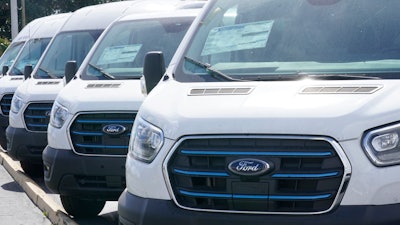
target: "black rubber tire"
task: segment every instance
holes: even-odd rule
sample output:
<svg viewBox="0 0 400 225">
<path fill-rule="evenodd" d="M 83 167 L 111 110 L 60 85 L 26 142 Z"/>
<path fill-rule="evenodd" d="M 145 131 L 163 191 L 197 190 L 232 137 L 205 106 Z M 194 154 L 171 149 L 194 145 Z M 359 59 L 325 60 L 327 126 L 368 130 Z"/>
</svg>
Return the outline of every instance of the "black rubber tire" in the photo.
<svg viewBox="0 0 400 225">
<path fill-rule="evenodd" d="M 35 164 L 31 163 L 28 161 L 20 161 L 21 168 L 23 169 L 25 173 L 31 177 L 37 178 L 38 177 L 43 177 L 44 173 L 43 166 L 42 164 Z"/>
<path fill-rule="evenodd" d="M 0 146 L 2 147 L 3 151 L 6 151 L 7 149 L 7 141 L 5 136 L 5 132 L 4 130 L 4 134 L 0 135 Z"/>
<path fill-rule="evenodd" d="M 102 210 L 103 209 L 106 202 L 104 201 L 93 200 L 77 198 L 78 197 L 70 196 L 60 195 L 61 202 L 64 208 L 68 214 L 77 218 L 93 217 L 98 215 Z"/>
</svg>

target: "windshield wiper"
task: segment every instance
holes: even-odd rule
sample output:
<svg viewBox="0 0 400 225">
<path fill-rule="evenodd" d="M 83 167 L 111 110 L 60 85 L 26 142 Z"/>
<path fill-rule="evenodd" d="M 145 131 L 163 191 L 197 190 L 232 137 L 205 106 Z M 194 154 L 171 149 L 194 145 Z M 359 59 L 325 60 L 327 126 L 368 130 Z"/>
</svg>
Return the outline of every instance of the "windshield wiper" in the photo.
<svg viewBox="0 0 400 225">
<path fill-rule="evenodd" d="M 382 78 L 375 76 L 369 76 L 365 74 L 314 74 L 302 73 L 298 73 L 299 76 L 303 76 L 305 78 L 317 79 L 326 80 L 344 80 L 363 79 L 382 79 Z"/>
<path fill-rule="evenodd" d="M 260 81 L 290 81 L 302 79 L 305 77 L 302 75 L 288 73 L 290 74 L 277 74 L 263 75 L 259 75 L 255 76 L 249 75 L 249 80 Z"/>
<path fill-rule="evenodd" d="M 49 77 L 54 79 L 58 79 L 59 77 L 51 73 L 49 73 L 51 72 L 40 67 L 38 68 L 41 72 L 42 71 Z"/>
<path fill-rule="evenodd" d="M 101 75 L 107 79 L 111 79 L 114 80 L 115 78 L 114 76 L 106 72 L 101 68 L 97 66 L 90 63 L 88 65 L 93 68 L 97 71 L 100 72 Z"/>
<path fill-rule="evenodd" d="M 188 61 L 192 63 L 205 69 L 207 73 L 208 73 L 213 77 L 219 80 L 230 81 L 243 81 L 245 80 L 237 79 L 233 78 L 226 74 L 225 74 L 220 71 L 213 69 L 210 64 L 202 62 L 187 56 L 183 57 Z"/>
</svg>

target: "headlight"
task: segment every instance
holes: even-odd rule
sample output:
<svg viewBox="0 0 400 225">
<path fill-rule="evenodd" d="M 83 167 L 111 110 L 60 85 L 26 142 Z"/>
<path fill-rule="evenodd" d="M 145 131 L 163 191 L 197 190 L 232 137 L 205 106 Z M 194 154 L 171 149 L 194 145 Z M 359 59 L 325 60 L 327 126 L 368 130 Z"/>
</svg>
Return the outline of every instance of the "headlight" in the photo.
<svg viewBox="0 0 400 225">
<path fill-rule="evenodd" d="M 67 109 L 59 104 L 58 103 L 54 103 L 51 112 L 50 121 L 50 125 L 56 128 L 61 128 L 64 124 L 66 120 L 69 113 Z"/>
<path fill-rule="evenodd" d="M 132 135 L 130 140 L 129 149 L 131 155 L 135 158 L 142 161 L 149 163 L 153 160 L 161 148 L 164 142 L 164 138 L 162 130 L 155 126 L 140 118 L 136 118 L 132 131 Z"/>
<path fill-rule="evenodd" d="M 400 148 L 399 144 L 400 140 L 400 124 L 396 124 L 381 128 L 372 130 L 366 133 L 363 139 L 363 147 L 367 155 L 373 163 L 377 166 L 387 166 L 391 165 L 400 164 Z"/>
<path fill-rule="evenodd" d="M 23 105 L 23 102 L 21 98 L 15 95 L 14 95 L 12 99 L 11 106 L 11 110 L 12 112 L 17 114 L 19 112 Z"/>
</svg>

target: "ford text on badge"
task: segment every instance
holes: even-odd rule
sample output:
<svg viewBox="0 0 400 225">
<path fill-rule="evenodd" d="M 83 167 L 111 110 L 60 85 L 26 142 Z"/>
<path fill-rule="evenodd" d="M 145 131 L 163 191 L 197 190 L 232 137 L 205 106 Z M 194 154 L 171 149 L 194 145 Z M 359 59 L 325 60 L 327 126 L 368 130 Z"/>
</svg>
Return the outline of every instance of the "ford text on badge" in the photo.
<svg viewBox="0 0 400 225">
<path fill-rule="evenodd" d="M 261 175 L 269 171 L 272 167 L 270 164 L 264 161 L 257 159 L 245 158 L 247 159 L 240 159 L 233 161 L 228 165 L 228 169 L 233 173 L 242 176 L 254 176 Z"/>
<path fill-rule="evenodd" d="M 118 135 L 124 133 L 126 131 L 126 127 L 122 126 L 123 125 L 113 124 L 109 124 L 111 125 L 107 125 L 102 128 L 102 131 L 107 134 L 112 135 Z"/>
</svg>

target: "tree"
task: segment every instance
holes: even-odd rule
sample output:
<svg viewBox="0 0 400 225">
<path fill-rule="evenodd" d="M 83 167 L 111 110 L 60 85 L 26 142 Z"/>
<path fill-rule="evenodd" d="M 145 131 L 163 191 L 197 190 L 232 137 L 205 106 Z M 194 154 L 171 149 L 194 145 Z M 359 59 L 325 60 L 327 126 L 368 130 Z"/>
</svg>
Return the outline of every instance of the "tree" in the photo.
<svg viewBox="0 0 400 225">
<path fill-rule="evenodd" d="M 0 0 L 0 38 L 10 38 L 11 34 L 10 20 L 11 14 L 10 16 L 9 0 Z"/>
</svg>

